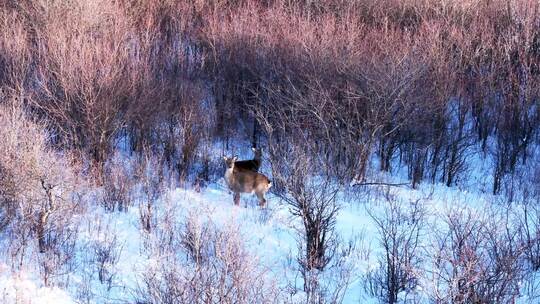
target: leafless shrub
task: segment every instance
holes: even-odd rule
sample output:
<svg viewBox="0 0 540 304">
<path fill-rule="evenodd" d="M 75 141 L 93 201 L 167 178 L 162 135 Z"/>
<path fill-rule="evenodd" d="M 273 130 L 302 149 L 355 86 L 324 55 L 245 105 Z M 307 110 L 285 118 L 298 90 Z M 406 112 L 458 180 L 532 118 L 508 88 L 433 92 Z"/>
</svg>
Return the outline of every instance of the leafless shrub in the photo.
<svg viewBox="0 0 540 304">
<path fill-rule="evenodd" d="M 0 86 L 4 92 L 9 88 L 14 89 L 21 89 L 24 84 L 28 81 L 29 75 L 34 61 L 31 47 L 29 43 L 31 36 L 21 19 L 24 19 L 24 12 L 19 11 L 12 12 L 4 6 L 0 16 L 1 23 L 0 28 L 2 35 L 0 39 Z M 2 99 L 0 96 L 0 104 Z"/>
<path fill-rule="evenodd" d="M 15 219 L 17 210 L 16 199 L 16 185 L 14 185 L 14 178 L 10 174 L 7 168 L 5 168 L 0 164 L 0 232 L 2 231 Z"/>
<path fill-rule="evenodd" d="M 170 192 L 168 193 L 164 193 L 161 199 L 161 208 L 151 209 L 156 212 L 153 215 L 151 230 L 147 231 L 142 225 L 141 236 L 145 252 L 149 255 L 164 256 L 175 250 L 179 246 L 178 243 L 179 236 L 182 232 L 182 226 L 179 221 L 178 206 L 175 204 Z"/>
<path fill-rule="evenodd" d="M 128 21 L 124 18 L 115 5 L 104 2 L 91 3 L 80 1 L 74 1 L 69 9 L 61 2 L 49 6 L 45 14 L 40 14 L 39 8 L 29 9 L 29 13 L 44 25 L 36 28 L 37 34 L 44 37 L 36 42 L 47 52 L 43 56 L 37 75 L 40 79 L 41 85 L 37 93 L 38 98 L 32 99 L 35 107 L 43 112 L 50 120 L 65 144 L 81 150 L 90 157 L 98 181 L 102 176 L 104 164 L 111 154 L 113 140 L 117 135 L 126 118 L 123 109 L 128 105 L 132 83 L 140 70 L 133 68 L 137 61 L 131 61 L 129 51 L 123 42 L 129 39 L 129 30 Z M 112 15 L 116 17 L 114 22 L 108 21 Z M 90 18 L 81 18 L 79 14 L 90 16 Z M 100 10 L 94 10 L 98 5 Z"/>
<path fill-rule="evenodd" d="M 304 286 L 305 298 L 301 299 L 306 303 L 329 303 L 336 304 L 343 303 L 344 297 L 349 290 L 349 285 L 352 280 L 357 278 L 354 273 L 354 264 L 357 260 L 356 252 L 364 249 L 356 247 L 358 244 L 356 239 L 349 240 L 348 242 L 344 242 L 341 238 L 335 241 L 332 258 L 325 267 L 323 271 L 316 269 L 306 270 L 301 259 L 303 258 L 297 258 L 300 262 L 300 272 L 304 281 Z M 300 250 L 304 249 L 300 245 Z"/>
<path fill-rule="evenodd" d="M 102 238 L 93 242 L 90 247 L 93 256 L 92 263 L 96 268 L 98 275 L 98 279 L 101 284 L 107 284 L 108 291 L 112 288 L 116 275 L 115 266 L 119 261 L 123 246 L 118 239 L 117 235 L 108 230 L 101 231 L 100 235 Z"/>
<path fill-rule="evenodd" d="M 523 256 L 525 267 L 525 279 L 522 285 L 521 291 L 531 299 L 536 299 L 540 296 L 539 291 L 539 287 L 537 283 L 538 273 L 540 269 L 540 194 L 538 186 L 540 181 L 538 178 L 538 165 L 531 167 L 529 172 L 531 176 L 525 175 L 515 181 L 520 185 L 508 199 L 509 204 L 514 212 L 512 219 L 513 224 L 515 225 L 517 230 L 519 243 L 523 248 Z"/>
<path fill-rule="evenodd" d="M 99 209 L 95 212 L 89 212 L 85 215 L 84 223 L 82 227 L 82 236 L 77 247 L 77 260 L 78 264 L 75 272 L 78 277 L 77 281 L 72 281 L 69 287 L 75 291 L 74 296 L 76 296 L 78 301 L 82 303 L 91 303 L 102 300 L 112 294 L 116 290 L 121 290 L 127 286 L 118 283 L 124 279 L 118 275 L 119 269 L 118 264 L 126 244 L 118 235 L 118 229 L 116 226 L 118 214 L 113 214 L 103 213 L 103 210 Z"/>
<path fill-rule="evenodd" d="M 220 179 L 223 175 L 223 159 L 215 157 L 212 151 L 212 146 L 211 141 L 209 138 L 202 146 L 200 150 L 200 168 L 196 177 L 195 186 L 200 189 L 206 185 L 210 182 L 215 182 Z"/>
<path fill-rule="evenodd" d="M 187 30 L 188 12 L 183 10 L 187 5 L 165 1 L 155 1 L 150 4 L 100 1 L 90 3 L 86 1 L 73 1 L 68 5 L 59 1 L 46 2 L 8 1 L 0 14 L 2 34 L 0 38 L 0 69 L 2 73 L 1 85 L 27 92 L 32 98 L 26 100 L 36 114 L 46 118 L 55 131 L 55 143 L 63 147 L 74 148 L 88 159 L 98 184 L 102 183 L 104 164 L 114 152 L 118 139 L 128 133 L 135 142 L 147 141 L 155 144 L 166 132 L 157 135 L 151 130 L 167 122 L 174 122 L 170 128 L 182 128 L 184 142 L 182 146 L 182 168 L 190 164 L 200 127 L 205 119 L 195 118 L 193 113 L 206 114 L 197 107 L 201 90 L 192 76 L 202 55 L 191 52 L 185 38 L 177 34 Z M 186 14 L 180 18 L 175 15 L 181 11 Z"/>
<path fill-rule="evenodd" d="M 388 188 L 385 192 L 385 200 L 382 207 L 383 211 L 380 215 L 375 211 L 367 210 L 375 224 L 379 234 L 379 240 L 383 249 L 379 255 L 377 268 L 367 273 L 365 279 L 367 292 L 384 303 L 398 303 L 402 293 L 414 295 L 414 291 L 419 286 L 419 281 L 422 276 L 422 264 L 423 259 L 420 250 L 423 245 L 421 241 L 425 233 L 426 213 L 421 201 L 403 202 L 396 199 Z"/>
<path fill-rule="evenodd" d="M 42 276 L 45 284 L 50 284 L 49 278 L 53 275 L 61 273 L 60 268 L 68 265 L 73 256 L 73 251 L 77 234 L 77 221 L 75 216 L 81 211 L 80 190 L 79 186 L 82 181 L 78 177 L 67 155 L 58 153 L 50 148 L 44 125 L 30 121 L 25 115 L 19 104 L 11 103 L 0 108 L 0 139 L 3 143 L 0 155 L 0 167 L 5 173 L 2 177 L 0 186 L 3 202 L 7 203 L 2 208 L 8 217 L 4 221 L 8 227 L 10 244 L 8 249 L 21 266 L 29 253 L 38 252 L 41 263 Z"/>
<path fill-rule="evenodd" d="M 447 114 L 450 117 L 448 123 L 447 132 L 443 146 L 443 169 L 442 167 L 443 180 L 447 186 L 451 186 L 457 182 L 461 174 L 466 171 L 468 158 L 474 145 L 474 142 L 470 123 L 472 119 L 469 116 L 468 109 L 462 100 L 455 100 L 450 102 L 449 100 Z"/>
<path fill-rule="evenodd" d="M 272 140 L 268 143 L 269 158 L 272 167 L 273 183 L 276 188 L 276 194 L 289 205 L 291 213 L 301 221 L 302 225 L 298 232 L 299 248 L 299 254 L 297 260 L 304 283 L 303 289 L 309 303 L 316 303 L 322 301 L 339 301 L 341 289 L 333 289 L 337 285 L 325 285 L 326 281 L 322 280 L 325 271 L 338 272 L 345 269 L 335 266 L 341 264 L 335 256 L 341 247 L 334 228 L 336 217 L 340 207 L 336 200 L 336 196 L 341 186 L 325 170 L 331 170 L 331 165 L 327 163 L 314 152 L 315 145 L 311 145 L 298 138 L 298 142 L 278 143 Z M 335 265 L 329 269 L 329 265 Z M 300 137 L 302 133 L 298 133 Z"/>
<path fill-rule="evenodd" d="M 533 202 L 526 202 L 520 210 L 520 220 L 519 224 L 520 232 L 519 236 L 520 242 L 524 247 L 524 253 L 528 263 L 532 270 L 536 271 L 540 270 L 540 212 L 538 204 Z"/>
<path fill-rule="evenodd" d="M 93 286 L 93 275 L 92 271 L 86 271 L 81 273 L 81 280 L 78 284 L 74 284 L 77 288 L 75 296 L 80 303 L 92 303 L 95 297 L 95 289 Z"/>
<path fill-rule="evenodd" d="M 55 240 L 49 240 L 48 250 L 38 255 L 37 261 L 41 277 L 42 280 L 46 286 L 54 285 L 65 286 L 69 283 L 69 278 L 63 278 L 68 274 L 74 272 L 78 265 L 76 260 L 77 254 L 76 250 L 78 230 L 68 228 L 61 232 L 61 234 L 55 236 Z"/>
<path fill-rule="evenodd" d="M 178 165 L 180 180 L 183 181 L 187 178 L 195 160 L 196 154 L 201 141 L 204 137 L 205 127 L 211 127 L 211 122 L 208 115 L 205 115 L 205 112 L 201 92 L 195 88 L 191 88 L 191 90 L 184 93 L 183 99 L 185 100 L 182 104 L 178 117 L 178 122 L 181 132 L 180 142 L 181 148 L 181 156 Z"/>
<path fill-rule="evenodd" d="M 204 241 L 208 240 L 212 231 L 210 227 L 204 223 L 193 214 L 191 214 L 186 219 L 181 232 L 180 243 L 185 251 L 195 264 L 200 265 L 204 263 L 213 256 L 213 248 L 208 247 L 213 244 Z"/>
<path fill-rule="evenodd" d="M 138 163 L 136 171 L 137 177 L 140 183 L 140 190 L 142 195 L 139 199 L 139 210 L 141 225 L 146 232 L 150 232 L 154 226 L 155 217 L 154 214 L 154 205 L 163 193 L 166 179 L 166 167 L 163 166 L 163 161 L 147 152 L 142 155 Z"/>
<path fill-rule="evenodd" d="M 476 211 L 465 209 L 449 210 L 444 219 L 444 230 L 437 235 L 437 246 L 434 252 L 434 274 L 432 280 L 434 287 L 432 296 L 434 301 L 446 303 L 470 303 L 513 302 L 519 295 L 520 283 L 524 278 L 524 261 L 523 256 L 525 247 L 519 241 L 518 231 L 508 220 L 506 215 L 495 214 L 489 211 Z"/>
<path fill-rule="evenodd" d="M 309 156 L 307 152 L 302 152 L 304 147 L 290 146 L 291 150 L 272 155 L 273 176 L 276 184 L 283 192 L 277 194 L 290 205 L 292 214 L 299 217 L 304 225 L 301 233 L 305 242 L 304 250 L 305 254 L 300 260 L 301 265 L 307 271 L 314 269 L 323 270 L 330 261 L 332 256 L 332 248 L 334 248 L 334 230 L 335 218 L 339 210 L 339 206 L 335 199 L 339 186 L 330 177 L 318 176 L 310 176 L 313 172 L 309 170 L 317 165 L 317 160 Z M 271 148 L 274 152 L 279 151 L 275 148 Z"/>
<path fill-rule="evenodd" d="M 116 210 L 121 211 L 127 211 L 128 207 L 132 205 L 131 200 L 132 198 L 131 193 L 134 189 L 133 173 L 125 166 L 128 165 L 120 161 L 115 163 L 108 163 L 105 165 L 105 169 L 103 181 L 103 190 L 102 205 L 107 211 L 112 212 Z"/>
<path fill-rule="evenodd" d="M 142 277 L 136 295 L 137 303 L 196 303 L 200 302 L 239 303 L 279 303 L 279 295 L 273 283 L 268 279 L 255 258 L 247 250 L 236 228 L 228 226 L 221 229 L 209 222 L 203 223 L 200 230 L 193 228 L 192 224 L 187 224 L 189 233 L 185 233 L 175 240 L 176 245 L 153 267 Z M 194 237 L 202 237 L 199 244 L 208 249 L 202 251 L 192 250 L 198 247 L 193 243 Z M 197 219 L 191 219 L 192 223 Z"/>
</svg>

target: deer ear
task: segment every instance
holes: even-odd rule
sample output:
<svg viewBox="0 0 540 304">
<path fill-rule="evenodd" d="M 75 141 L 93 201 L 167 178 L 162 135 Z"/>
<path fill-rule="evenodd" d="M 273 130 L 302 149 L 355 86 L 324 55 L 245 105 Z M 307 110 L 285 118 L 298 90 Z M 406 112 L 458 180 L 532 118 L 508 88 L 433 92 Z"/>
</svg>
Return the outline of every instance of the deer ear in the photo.
<svg viewBox="0 0 540 304">
<path fill-rule="evenodd" d="M 233 162 L 234 160 L 236 162 L 238 158 L 239 157 L 235 155 L 233 158 Z"/>
<path fill-rule="evenodd" d="M 227 161 L 228 160 L 227 156 L 223 156 L 223 160 Z"/>
</svg>

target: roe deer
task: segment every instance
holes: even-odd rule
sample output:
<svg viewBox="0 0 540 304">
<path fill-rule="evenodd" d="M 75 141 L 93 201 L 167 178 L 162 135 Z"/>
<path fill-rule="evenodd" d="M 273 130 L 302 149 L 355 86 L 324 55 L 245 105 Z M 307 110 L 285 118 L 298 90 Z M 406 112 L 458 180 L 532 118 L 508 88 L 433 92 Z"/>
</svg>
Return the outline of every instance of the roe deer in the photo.
<svg viewBox="0 0 540 304">
<path fill-rule="evenodd" d="M 252 150 L 254 153 L 254 158 L 250 160 L 238 161 L 235 162 L 234 167 L 238 169 L 250 170 L 253 171 L 258 172 L 259 169 L 261 165 L 262 152 L 262 148 L 258 148 L 258 149 L 253 147 Z"/>
<path fill-rule="evenodd" d="M 227 166 L 225 173 L 225 180 L 227 183 L 230 190 L 234 192 L 234 201 L 235 205 L 239 205 L 240 193 L 255 193 L 259 201 L 259 205 L 264 208 L 266 201 L 264 196 L 272 185 L 271 181 L 264 175 L 254 171 L 240 168 L 236 168 L 236 163 L 237 157 L 229 158 L 224 155 L 224 159 Z"/>
</svg>

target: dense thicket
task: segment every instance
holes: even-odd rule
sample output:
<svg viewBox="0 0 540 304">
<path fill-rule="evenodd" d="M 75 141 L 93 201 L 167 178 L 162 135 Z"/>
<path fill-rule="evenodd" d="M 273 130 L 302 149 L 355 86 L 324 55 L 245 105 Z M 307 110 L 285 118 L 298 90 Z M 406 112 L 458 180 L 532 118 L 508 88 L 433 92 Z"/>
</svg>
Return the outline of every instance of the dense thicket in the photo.
<svg viewBox="0 0 540 304">
<path fill-rule="evenodd" d="M 47 119 L 54 128 L 54 145 L 75 151 L 86 157 L 98 176 L 103 172 L 102 166 L 122 140 L 127 138 L 132 150 L 162 152 L 167 162 L 185 178 L 201 141 L 216 136 L 227 140 L 231 137 L 251 138 L 255 144 L 270 134 L 282 144 L 300 133 L 304 139 L 317 142 L 318 152 L 340 166 L 340 177 L 363 179 L 370 156 L 377 153 L 381 170 L 391 171 L 395 164 L 406 166 L 414 186 L 424 179 L 453 185 L 461 179 L 472 147 L 477 147 L 492 160 L 492 191 L 497 194 L 520 165 L 534 161 L 533 143 L 538 141 L 540 110 L 538 103 L 540 66 L 540 4 L 533 0 L 408 1 L 386 0 L 352 1 L 171 1 L 21 1 L 5 0 L 0 5 L 0 82 L 4 95 L 20 97 L 36 116 Z"/>
</svg>

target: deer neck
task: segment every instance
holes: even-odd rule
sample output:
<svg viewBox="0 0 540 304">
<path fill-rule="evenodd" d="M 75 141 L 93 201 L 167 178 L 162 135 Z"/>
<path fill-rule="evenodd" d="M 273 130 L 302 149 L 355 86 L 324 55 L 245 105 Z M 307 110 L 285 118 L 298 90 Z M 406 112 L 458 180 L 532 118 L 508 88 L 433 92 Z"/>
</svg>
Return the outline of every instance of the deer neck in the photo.
<svg viewBox="0 0 540 304">
<path fill-rule="evenodd" d="M 234 168 L 227 168 L 227 170 L 225 172 L 225 179 L 227 183 L 231 184 L 234 178 Z"/>
<path fill-rule="evenodd" d="M 260 162 L 262 157 L 260 156 L 262 155 L 255 155 L 255 158 L 254 156 L 253 161 Z"/>
</svg>

